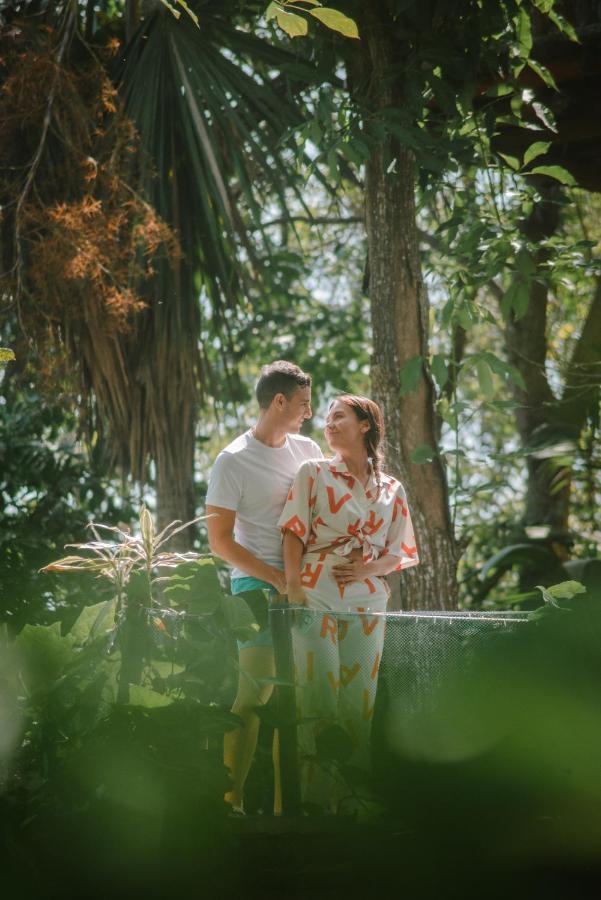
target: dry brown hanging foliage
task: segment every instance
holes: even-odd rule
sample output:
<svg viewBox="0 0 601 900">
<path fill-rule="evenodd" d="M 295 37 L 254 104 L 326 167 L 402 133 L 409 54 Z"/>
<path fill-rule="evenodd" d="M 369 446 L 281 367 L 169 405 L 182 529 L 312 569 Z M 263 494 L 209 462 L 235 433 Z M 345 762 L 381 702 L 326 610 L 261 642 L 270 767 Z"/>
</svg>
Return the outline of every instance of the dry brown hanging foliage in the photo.
<svg viewBox="0 0 601 900">
<path fill-rule="evenodd" d="M 172 231 L 133 189 L 139 157 L 136 132 L 131 122 L 120 113 L 117 94 L 104 68 L 105 59 L 94 54 L 73 34 L 62 60 L 57 51 L 62 37 L 49 28 L 13 23 L 9 34 L 1 35 L 0 78 L 0 242 L 3 272 L 1 300 L 16 303 L 22 328 L 34 341 L 53 381 L 80 373 L 68 372 L 62 349 L 96 333 L 104 341 L 128 333 L 144 304 L 136 288 L 154 274 L 154 263 L 161 255 L 176 259 L 179 251 Z"/>
</svg>

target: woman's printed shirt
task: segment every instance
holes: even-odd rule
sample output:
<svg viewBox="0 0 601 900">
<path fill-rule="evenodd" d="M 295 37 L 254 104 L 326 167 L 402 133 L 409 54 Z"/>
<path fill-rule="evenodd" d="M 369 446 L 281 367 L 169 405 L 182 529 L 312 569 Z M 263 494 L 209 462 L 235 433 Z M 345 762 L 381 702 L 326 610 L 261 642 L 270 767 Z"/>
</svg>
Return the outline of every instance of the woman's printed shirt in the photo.
<svg viewBox="0 0 601 900">
<path fill-rule="evenodd" d="M 282 531 L 290 530 L 302 540 L 305 546 L 305 553 L 320 554 L 326 549 L 340 556 L 348 555 L 354 548 L 361 548 L 366 562 L 389 554 L 399 559 L 396 571 L 417 565 L 419 561 L 415 538 L 405 492 L 399 481 L 389 475 L 382 474 L 379 491 L 373 474 L 365 488 L 348 470 L 343 460 L 338 456 L 331 459 L 309 460 L 301 464 L 290 491 L 279 521 Z"/>
</svg>

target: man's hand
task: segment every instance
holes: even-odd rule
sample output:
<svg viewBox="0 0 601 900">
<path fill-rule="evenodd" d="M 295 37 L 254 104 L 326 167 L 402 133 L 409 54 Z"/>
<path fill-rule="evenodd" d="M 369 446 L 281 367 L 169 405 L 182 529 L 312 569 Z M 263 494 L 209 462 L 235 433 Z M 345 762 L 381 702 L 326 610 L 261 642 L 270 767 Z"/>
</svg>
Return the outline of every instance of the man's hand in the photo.
<svg viewBox="0 0 601 900">
<path fill-rule="evenodd" d="M 288 598 L 288 603 L 291 605 L 297 605 L 308 606 L 309 604 L 308 598 L 305 593 L 303 587 L 300 585 L 288 586 L 287 592 Z"/>
<path fill-rule="evenodd" d="M 286 578 L 284 572 L 273 567 L 271 567 L 271 572 L 270 576 L 267 580 L 276 590 L 281 595 L 286 594 Z"/>
<path fill-rule="evenodd" d="M 362 558 L 354 558 L 332 567 L 332 573 L 336 581 L 340 585 L 345 585 L 353 582 L 362 581 L 372 573 L 369 563 L 364 562 Z"/>
</svg>

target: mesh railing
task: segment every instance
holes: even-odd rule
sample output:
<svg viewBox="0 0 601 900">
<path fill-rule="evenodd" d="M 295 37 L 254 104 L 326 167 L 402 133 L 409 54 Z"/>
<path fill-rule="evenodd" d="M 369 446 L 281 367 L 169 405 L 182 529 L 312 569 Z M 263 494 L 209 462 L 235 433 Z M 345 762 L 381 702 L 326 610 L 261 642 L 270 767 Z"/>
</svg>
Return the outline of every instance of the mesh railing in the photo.
<svg viewBox="0 0 601 900">
<path fill-rule="evenodd" d="M 397 732 L 401 721 L 417 715 L 438 715 L 445 682 L 459 669 L 465 674 L 481 657 L 490 641 L 511 632 L 528 617 L 514 612 L 423 611 L 419 612 L 351 612 L 337 613 L 276 606 L 270 611 L 278 674 L 283 683 L 294 682 L 294 690 L 280 686 L 281 719 L 296 726 L 283 728 L 282 773 L 285 804 L 293 812 L 303 803 L 336 808 L 339 791 L 340 762 L 350 770 L 368 772 L 374 747 L 385 753 L 389 735 Z"/>
</svg>

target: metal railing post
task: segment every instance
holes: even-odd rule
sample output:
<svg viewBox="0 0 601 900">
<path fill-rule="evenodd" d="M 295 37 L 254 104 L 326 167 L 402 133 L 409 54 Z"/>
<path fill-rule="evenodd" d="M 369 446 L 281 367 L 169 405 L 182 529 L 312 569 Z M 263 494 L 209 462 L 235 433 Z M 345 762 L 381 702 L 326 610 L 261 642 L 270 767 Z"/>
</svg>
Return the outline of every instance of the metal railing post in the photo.
<svg viewBox="0 0 601 900">
<path fill-rule="evenodd" d="M 282 813 L 286 816 L 298 816 L 301 812 L 301 806 L 297 738 L 297 721 L 293 654 L 291 628 L 291 611 L 285 598 L 279 598 L 271 603 L 269 615 L 273 639 L 276 676 L 279 682 L 275 688 L 275 698 L 278 724 L 282 807 Z"/>
</svg>

